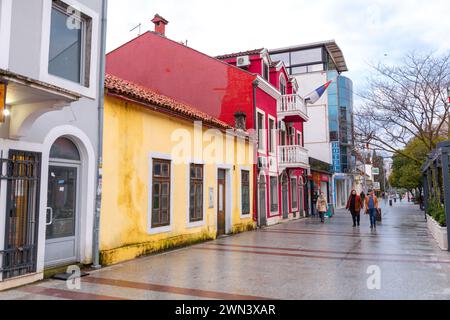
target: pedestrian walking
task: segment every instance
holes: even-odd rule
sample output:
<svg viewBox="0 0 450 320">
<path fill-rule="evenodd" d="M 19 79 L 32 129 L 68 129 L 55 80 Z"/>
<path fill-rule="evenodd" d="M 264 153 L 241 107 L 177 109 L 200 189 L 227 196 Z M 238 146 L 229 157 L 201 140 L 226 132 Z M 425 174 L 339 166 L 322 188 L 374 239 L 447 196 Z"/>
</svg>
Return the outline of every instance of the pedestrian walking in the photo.
<svg viewBox="0 0 450 320">
<path fill-rule="evenodd" d="M 364 207 L 365 199 L 366 195 L 365 195 L 364 191 L 361 191 L 360 196 L 362 203 L 363 201 L 363 205 L 362 210 Z"/>
<path fill-rule="evenodd" d="M 373 190 L 370 190 L 368 195 L 365 199 L 366 214 L 368 214 L 370 218 L 371 229 L 376 229 L 376 215 L 379 209 L 378 199 L 375 195 Z"/>
<path fill-rule="evenodd" d="M 314 192 L 312 199 L 312 214 L 313 218 L 315 218 L 317 210 L 317 202 L 319 197 L 317 192 Z"/>
<path fill-rule="evenodd" d="M 321 192 L 319 197 L 317 201 L 317 207 L 319 212 L 320 220 L 321 218 L 321 223 L 325 223 L 324 222 L 325 215 L 328 210 L 328 203 L 326 198 L 324 192 Z"/>
<path fill-rule="evenodd" d="M 352 190 L 351 194 L 347 202 L 346 209 L 349 210 L 352 216 L 353 222 L 353 227 L 360 226 L 360 212 L 363 206 L 363 202 L 360 196 L 358 195 L 357 194 L 356 190 Z"/>
</svg>

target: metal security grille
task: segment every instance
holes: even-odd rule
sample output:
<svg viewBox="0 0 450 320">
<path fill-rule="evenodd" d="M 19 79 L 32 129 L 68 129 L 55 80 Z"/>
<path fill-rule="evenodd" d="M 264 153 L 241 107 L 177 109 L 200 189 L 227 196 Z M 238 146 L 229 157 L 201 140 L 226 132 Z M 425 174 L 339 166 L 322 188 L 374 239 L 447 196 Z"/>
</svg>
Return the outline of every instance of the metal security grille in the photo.
<svg viewBox="0 0 450 320">
<path fill-rule="evenodd" d="M 1 154 L 0 180 L 6 180 L 7 190 L 5 232 L 5 241 L 4 250 L 0 251 L 0 255 L 2 263 L 1 271 L 3 275 L 3 279 L 11 278 L 35 272 L 36 268 L 37 243 L 38 237 L 37 231 L 39 214 L 39 196 L 40 168 L 41 155 L 38 153 L 10 150 L 8 159 L 3 159 L 3 154 Z"/>
</svg>

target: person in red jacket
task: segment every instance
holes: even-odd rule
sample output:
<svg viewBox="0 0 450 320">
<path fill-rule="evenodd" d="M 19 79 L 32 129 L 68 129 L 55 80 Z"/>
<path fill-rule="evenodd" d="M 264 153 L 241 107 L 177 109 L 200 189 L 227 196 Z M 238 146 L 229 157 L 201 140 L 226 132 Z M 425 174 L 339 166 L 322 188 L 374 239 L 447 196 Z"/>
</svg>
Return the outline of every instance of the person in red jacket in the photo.
<svg viewBox="0 0 450 320">
<path fill-rule="evenodd" d="M 357 194 L 356 190 L 352 190 L 351 194 L 347 202 L 346 209 L 349 210 L 352 216 L 353 222 L 353 227 L 360 226 L 360 212 L 363 206 L 363 202 L 360 196 L 358 195 Z"/>
</svg>

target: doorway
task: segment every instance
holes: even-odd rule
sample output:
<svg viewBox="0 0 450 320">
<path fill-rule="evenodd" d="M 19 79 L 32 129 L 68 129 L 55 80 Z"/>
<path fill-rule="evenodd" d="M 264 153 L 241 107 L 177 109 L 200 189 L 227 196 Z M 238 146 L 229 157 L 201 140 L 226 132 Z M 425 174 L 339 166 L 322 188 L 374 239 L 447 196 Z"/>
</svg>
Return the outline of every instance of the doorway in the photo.
<svg viewBox="0 0 450 320">
<path fill-rule="evenodd" d="M 54 144 L 50 152 L 50 159 L 48 177 L 47 202 L 46 223 L 46 236 L 45 267 L 52 267 L 71 263 L 75 263 L 79 261 L 79 222 L 80 218 L 79 209 L 79 187 L 81 164 L 80 155 L 76 146 L 71 140 L 64 138 L 58 138 Z"/>
<path fill-rule="evenodd" d="M 217 229 L 217 236 L 225 235 L 226 231 L 226 170 L 222 169 L 218 169 L 218 177 L 217 182 L 218 186 L 217 191 Z"/>
<path fill-rule="evenodd" d="M 36 272 L 37 262 L 38 230 L 40 189 L 41 167 L 41 154 L 37 153 L 24 151 L 10 150 L 8 159 L 3 159 L 0 155 L 0 180 L 6 180 L 7 192 L 6 205 L 5 238 L 4 250 L 0 252 L 3 255 L 1 268 L 3 279 L 8 279 Z"/>
<path fill-rule="evenodd" d="M 288 180 L 286 176 L 283 176 L 282 179 L 282 215 L 283 219 L 288 219 L 289 215 L 288 202 L 289 195 L 288 197 Z"/>
</svg>

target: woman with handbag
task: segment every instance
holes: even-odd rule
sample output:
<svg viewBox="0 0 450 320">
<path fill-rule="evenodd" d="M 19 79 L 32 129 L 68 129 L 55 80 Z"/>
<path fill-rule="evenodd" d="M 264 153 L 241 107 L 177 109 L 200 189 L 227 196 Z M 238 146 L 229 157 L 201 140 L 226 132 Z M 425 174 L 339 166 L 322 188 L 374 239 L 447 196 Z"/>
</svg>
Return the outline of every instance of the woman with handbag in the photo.
<svg viewBox="0 0 450 320">
<path fill-rule="evenodd" d="M 360 212 L 363 206 L 363 202 L 360 196 L 358 195 L 357 194 L 356 190 L 352 190 L 351 194 L 347 202 L 346 209 L 349 210 L 352 216 L 353 222 L 353 227 L 360 226 Z"/>
<path fill-rule="evenodd" d="M 365 200 L 366 214 L 368 214 L 370 218 L 371 229 L 376 229 L 376 215 L 379 210 L 378 198 L 375 195 L 373 190 L 369 190 L 369 196 L 367 196 Z"/>
</svg>

